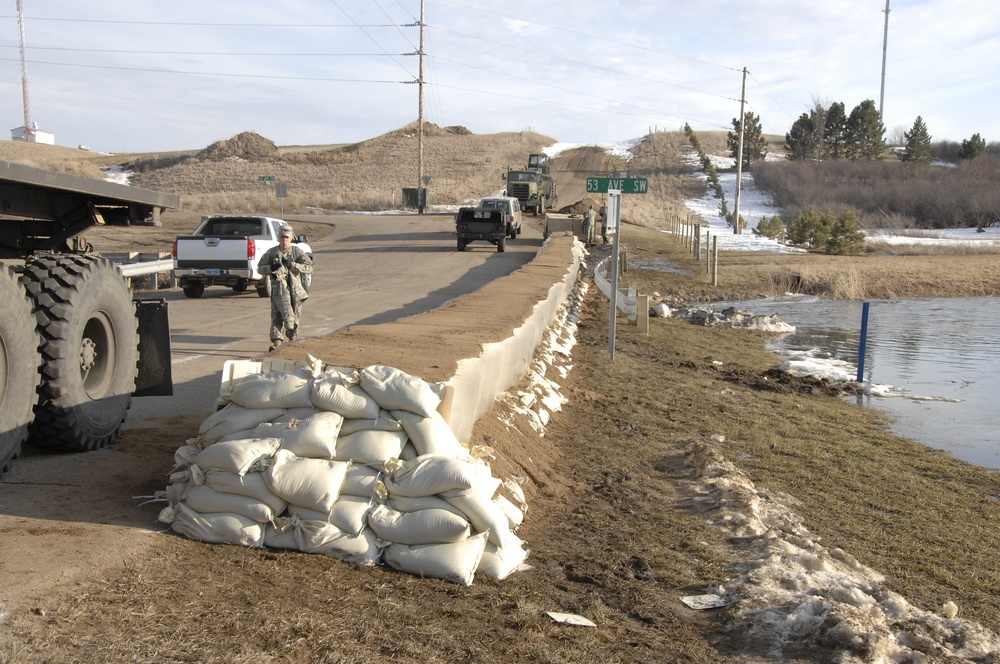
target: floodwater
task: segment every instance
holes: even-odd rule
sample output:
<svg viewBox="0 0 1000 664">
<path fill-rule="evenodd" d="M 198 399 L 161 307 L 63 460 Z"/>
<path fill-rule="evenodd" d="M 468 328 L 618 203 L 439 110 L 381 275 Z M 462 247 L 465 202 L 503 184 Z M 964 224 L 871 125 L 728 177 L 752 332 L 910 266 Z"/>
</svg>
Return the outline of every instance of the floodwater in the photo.
<svg viewBox="0 0 1000 664">
<path fill-rule="evenodd" d="M 873 384 L 894 386 L 902 395 L 891 397 L 863 396 L 862 403 L 888 412 L 894 419 L 893 432 L 936 448 L 943 449 L 959 458 L 989 468 L 1000 469 L 1000 325 L 1000 298 L 922 298 L 870 301 L 863 379 Z M 768 346 L 784 358 L 801 357 L 803 353 L 818 359 L 850 363 L 850 376 L 856 377 L 863 303 L 792 296 L 784 298 L 713 304 L 717 308 L 732 306 L 766 316 L 776 312 L 784 321 L 796 327 L 796 333 L 775 338 Z"/>
</svg>

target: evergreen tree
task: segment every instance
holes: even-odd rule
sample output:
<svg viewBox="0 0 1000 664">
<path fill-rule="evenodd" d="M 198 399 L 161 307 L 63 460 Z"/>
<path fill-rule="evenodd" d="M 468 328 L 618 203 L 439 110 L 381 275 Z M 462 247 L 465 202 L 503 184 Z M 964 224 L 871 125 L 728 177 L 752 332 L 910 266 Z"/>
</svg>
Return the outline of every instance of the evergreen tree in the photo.
<svg viewBox="0 0 1000 664">
<path fill-rule="evenodd" d="M 761 160 L 765 157 L 767 144 L 763 134 L 759 118 L 751 112 L 746 112 L 744 117 L 746 124 L 744 132 L 742 158 L 744 168 L 748 168 L 753 162 Z M 740 120 L 735 117 L 732 121 L 735 131 L 727 133 L 727 146 L 735 159 L 739 146 Z"/>
<path fill-rule="evenodd" d="M 986 154 L 987 150 L 987 146 L 985 141 L 978 132 L 969 139 L 963 139 L 958 155 L 958 159 L 963 160 L 969 160 Z"/>
<path fill-rule="evenodd" d="M 853 109 L 846 123 L 846 156 L 851 160 L 864 159 L 872 160 L 880 159 L 885 149 L 885 143 L 884 139 L 885 129 L 873 100 L 865 100 Z"/>
<path fill-rule="evenodd" d="M 845 106 L 843 102 L 833 102 L 825 113 L 825 121 L 823 132 L 824 154 L 830 158 L 840 158 L 846 156 L 846 121 Z"/>
<path fill-rule="evenodd" d="M 931 139 L 926 126 L 921 116 L 917 116 L 911 129 L 904 133 L 905 148 L 900 158 L 904 161 L 923 164 L 928 164 L 932 162 Z"/>
<path fill-rule="evenodd" d="M 804 160 L 813 158 L 819 149 L 816 139 L 816 123 L 810 114 L 803 113 L 793 124 L 790 131 L 784 136 L 790 160 Z"/>
</svg>

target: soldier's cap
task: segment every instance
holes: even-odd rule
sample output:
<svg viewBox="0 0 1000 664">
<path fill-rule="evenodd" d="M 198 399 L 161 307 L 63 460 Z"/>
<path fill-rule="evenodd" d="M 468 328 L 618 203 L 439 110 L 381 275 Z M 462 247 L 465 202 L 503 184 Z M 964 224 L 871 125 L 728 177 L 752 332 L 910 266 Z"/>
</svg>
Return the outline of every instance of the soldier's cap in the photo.
<svg viewBox="0 0 1000 664">
<path fill-rule="evenodd" d="M 294 238 L 294 234 L 291 227 L 287 225 L 285 225 L 280 228 L 279 233 L 279 237 L 287 237 Z"/>
</svg>

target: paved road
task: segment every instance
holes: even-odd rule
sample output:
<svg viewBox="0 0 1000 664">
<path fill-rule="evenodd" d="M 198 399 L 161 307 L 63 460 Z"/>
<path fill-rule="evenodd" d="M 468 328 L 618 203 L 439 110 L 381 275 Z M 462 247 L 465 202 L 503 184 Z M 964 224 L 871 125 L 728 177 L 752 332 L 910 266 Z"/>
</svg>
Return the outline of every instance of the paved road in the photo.
<svg viewBox="0 0 1000 664">
<path fill-rule="evenodd" d="M 394 215 L 390 216 L 340 215 L 325 217 L 306 217 L 310 223 L 330 223 L 336 227 L 329 236 L 312 243 L 315 269 L 311 294 L 303 309 L 302 338 L 324 336 L 355 324 L 378 324 L 430 310 L 450 300 L 477 290 L 493 279 L 515 271 L 534 257 L 542 242 L 537 223 L 526 217 L 522 237 L 508 242 L 504 254 L 485 242 L 473 242 L 465 252 L 457 252 L 452 215 Z M 239 295 L 224 287 L 209 287 L 201 299 L 187 299 L 179 289 L 147 294 L 168 300 L 172 344 L 174 396 L 135 398 L 124 428 L 151 426 L 154 419 L 186 414 L 211 412 L 224 362 L 231 359 L 249 359 L 263 355 L 268 347 L 269 301 L 252 291 Z M 297 218 L 287 218 L 294 225 Z"/>
</svg>

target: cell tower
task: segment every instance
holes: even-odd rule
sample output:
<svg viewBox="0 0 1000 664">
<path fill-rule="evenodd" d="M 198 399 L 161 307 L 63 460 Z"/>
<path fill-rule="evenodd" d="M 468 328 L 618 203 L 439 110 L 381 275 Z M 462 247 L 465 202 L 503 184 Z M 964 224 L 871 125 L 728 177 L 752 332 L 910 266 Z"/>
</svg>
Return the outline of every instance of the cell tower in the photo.
<svg viewBox="0 0 1000 664">
<path fill-rule="evenodd" d="M 16 7 L 18 22 L 20 46 L 20 53 L 22 85 L 24 124 L 24 140 L 27 142 L 35 142 L 35 134 L 30 117 L 30 110 L 28 90 L 28 80 L 25 50 L 25 38 L 23 17 L 22 0 L 16 0 Z"/>
</svg>

